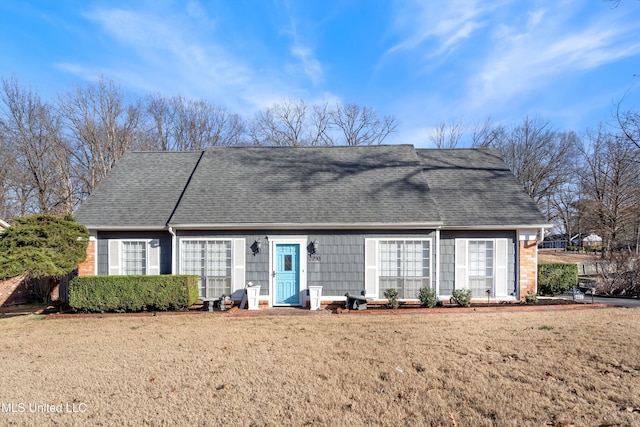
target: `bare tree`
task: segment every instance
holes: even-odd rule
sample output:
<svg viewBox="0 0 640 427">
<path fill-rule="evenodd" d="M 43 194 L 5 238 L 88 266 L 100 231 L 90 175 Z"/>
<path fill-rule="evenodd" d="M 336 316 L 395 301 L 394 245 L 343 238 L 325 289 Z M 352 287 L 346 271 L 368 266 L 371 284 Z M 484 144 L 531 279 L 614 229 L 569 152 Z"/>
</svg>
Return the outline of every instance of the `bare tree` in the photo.
<svg viewBox="0 0 640 427">
<path fill-rule="evenodd" d="M 164 151 L 186 151 L 201 150 L 209 146 L 216 146 L 243 145 L 245 140 L 246 128 L 244 120 L 237 114 L 230 113 L 225 109 L 207 101 L 199 100 L 195 101 L 181 96 L 168 98 L 157 94 L 146 98 L 143 103 L 143 128 L 137 142 L 137 148 Z"/>
<path fill-rule="evenodd" d="M 14 78 L 2 79 L 2 89 L 0 96 L 2 103 L 2 112 L 0 120 L 4 143 L 13 149 L 6 153 L 7 159 L 13 162 L 5 173 L 12 182 L 8 184 L 20 206 L 18 210 L 21 214 L 36 212 L 50 213 L 71 212 L 74 203 L 73 196 L 74 192 L 66 178 L 69 167 L 65 160 L 60 120 L 50 105 L 42 102 L 37 94 Z"/>
<path fill-rule="evenodd" d="M 5 139 L 4 134 L 0 126 L 0 219 L 9 218 L 15 216 L 15 206 L 12 202 L 12 196 L 10 192 L 10 175 L 15 161 L 13 151 Z"/>
<path fill-rule="evenodd" d="M 625 138 L 634 145 L 640 151 L 640 113 L 632 110 L 621 111 L 621 101 L 616 106 L 615 117 L 619 128 Z"/>
<path fill-rule="evenodd" d="M 330 124 L 328 107 L 324 104 L 310 106 L 303 99 L 289 99 L 258 112 L 251 124 L 249 132 L 253 144 L 260 145 L 287 146 L 313 146 L 330 144 L 329 129 Z"/>
<path fill-rule="evenodd" d="M 194 101 L 181 97 L 174 97 L 169 101 L 173 112 L 173 119 L 172 126 L 175 149 L 181 151 L 201 150 L 209 146 L 218 146 L 239 145 L 244 131 L 244 123 L 238 115 L 229 113 L 226 109 L 205 101 Z"/>
<path fill-rule="evenodd" d="M 558 187 L 549 198 L 549 219 L 559 224 L 566 235 L 569 242 L 574 234 L 580 232 L 579 213 L 580 200 L 579 183 L 572 175 L 568 181 Z"/>
<path fill-rule="evenodd" d="M 310 119 L 309 135 L 313 145 L 335 145 L 331 135 L 332 130 L 331 126 L 331 111 L 328 103 L 323 102 L 318 104 L 314 104 L 311 108 Z"/>
<path fill-rule="evenodd" d="M 387 116 L 381 119 L 373 109 L 353 104 L 342 105 L 338 103 L 333 109 L 326 103 L 321 103 L 309 105 L 303 100 L 289 99 L 257 113 L 250 127 L 250 134 L 253 144 L 297 146 L 340 145 L 369 145 L 382 143 L 387 136 L 395 131 L 397 127 L 396 119 L 392 116 Z"/>
<path fill-rule="evenodd" d="M 435 126 L 434 131 L 429 137 L 430 140 L 437 149 L 449 149 L 456 148 L 459 142 L 464 135 L 466 130 L 466 128 L 462 120 L 459 119 L 448 122 L 442 121 Z"/>
<path fill-rule="evenodd" d="M 331 118 L 331 123 L 343 137 L 344 144 L 349 146 L 364 145 L 373 145 L 380 144 L 392 133 L 396 131 L 398 124 L 394 116 L 386 116 L 381 119 L 372 108 L 355 104 L 338 104 L 332 113 Z"/>
<path fill-rule="evenodd" d="M 141 129 L 137 144 L 139 149 L 153 151 L 170 151 L 174 149 L 173 136 L 173 132 L 172 128 L 174 119 L 174 113 L 170 103 L 170 99 L 159 94 L 155 94 L 147 97 L 144 101 L 144 117 L 145 121 L 143 130 Z"/>
<path fill-rule="evenodd" d="M 625 138 L 601 128 L 589 133 L 589 144 L 581 149 L 583 164 L 580 175 L 581 181 L 581 191 L 588 199 L 583 215 L 591 218 L 592 226 L 597 233 L 603 238 L 603 247 L 608 252 L 615 249 L 627 240 L 634 240 L 637 227 L 638 209 L 637 205 L 640 188 L 640 165 L 637 151 L 630 149 L 631 143 Z"/>
<path fill-rule="evenodd" d="M 474 148 L 487 148 L 496 146 L 498 141 L 505 138 L 506 129 L 502 126 L 494 126 L 490 117 L 481 122 L 478 122 L 473 126 L 471 138 L 472 146 Z"/>
<path fill-rule="evenodd" d="M 575 160 L 577 145 L 579 140 L 576 134 L 572 132 L 559 132 L 552 129 L 548 121 L 543 121 L 537 118 L 524 117 L 520 124 L 509 130 L 496 130 L 492 134 L 493 139 L 484 145 L 497 149 L 518 180 L 523 186 L 531 198 L 542 208 L 546 207 L 549 214 L 548 205 L 548 200 L 567 179 L 572 173 L 571 163 Z"/>
<path fill-rule="evenodd" d="M 84 87 L 80 86 L 58 98 L 58 106 L 62 114 L 70 143 L 69 153 L 73 161 L 75 175 L 83 184 L 83 194 L 89 194 L 106 175 L 118 159 L 129 149 L 133 147 L 140 116 L 139 105 L 127 103 L 124 95 L 119 87 L 111 81 L 102 78 L 95 82 Z"/>
</svg>

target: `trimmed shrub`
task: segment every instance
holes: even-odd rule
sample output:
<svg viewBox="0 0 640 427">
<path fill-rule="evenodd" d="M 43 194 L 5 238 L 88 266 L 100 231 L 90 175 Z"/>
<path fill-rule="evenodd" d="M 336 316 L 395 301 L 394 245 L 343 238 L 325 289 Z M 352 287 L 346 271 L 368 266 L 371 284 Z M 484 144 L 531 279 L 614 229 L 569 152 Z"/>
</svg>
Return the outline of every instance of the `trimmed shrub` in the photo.
<svg viewBox="0 0 640 427">
<path fill-rule="evenodd" d="M 463 307 L 469 307 L 472 297 L 472 291 L 469 289 L 456 289 L 452 291 L 452 297 L 455 302 L 459 305 Z"/>
<path fill-rule="evenodd" d="M 570 291 L 578 284 L 578 275 L 577 264 L 561 263 L 540 263 L 538 267 L 538 286 L 539 294 L 549 296 L 553 296 Z"/>
<path fill-rule="evenodd" d="M 123 312 L 185 310 L 198 300 L 198 277 L 194 275 L 163 275 L 159 276 L 86 276 L 74 278 L 69 285 L 69 304 L 75 311 L 88 312 Z"/>
<path fill-rule="evenodd" d="M 432 289 L 427 287 L 423 287 L 419 289 L 418 295 L 417 295 L 420 301 L 422 306 L 430 308 L 434 307 L 436 304 L 436 293 L 435 289 Z"/>
</svg>

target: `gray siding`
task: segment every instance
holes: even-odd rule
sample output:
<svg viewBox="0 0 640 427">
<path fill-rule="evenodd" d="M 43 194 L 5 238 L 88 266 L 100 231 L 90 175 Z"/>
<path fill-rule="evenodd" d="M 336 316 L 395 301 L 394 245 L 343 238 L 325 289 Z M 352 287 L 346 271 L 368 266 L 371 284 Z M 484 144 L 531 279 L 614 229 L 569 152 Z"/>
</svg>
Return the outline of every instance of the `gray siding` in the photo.
<svg viewBox="0 0 640 427">
<path fill-rule="evenodd" d="M 508 289 L 515 291 L 516 259 L 515 251 L 516 235 L 516 231 L 441 231 L 440 248 L 441 257 L 440 268 L 440 285 L 439 294 L 444 295 L 450 295 L 455 288 L 454 284 L 455 268 L 455 238 L 470 238 L 487 239 L 504 238 L 509 239 L 508 252 Z"/>
<path fill-rule="evenodd" d="M 108 232 L 98 232 L 97 239 L 97 253 L 98 275 L 107 275 L 109 266 L 108 251 L 108 239 L 158 239 L 160 243 L 160 274 L 171 274 L 171 235 L 167 232 L 133 232 L 129 231 L 123 232 L 110 231 Z"/>
<path fill-rule="evenodd" d="M 281 235 L 294 236 L 307 236 L 307 242 L 319 240 L 319 247 L 317 253 L 311 258 L 304 247 L 302 256 L 307 256 L 307 286 L 323 286 L 322 296 L 342 296 L 347 292 L 358 295 L 364 288 L 364 277 L 365 263 L 364 256 L 365 238 L 434 238 L 434 232 L 400 232 L 396 233 L 364 232 L 301 231 L 291 232 L 278 232 L 260 231 L 244 233 L 234 233 L 211 231 L 178 231 L 178 239 L 195 237 L 242 238 L 246 240 L 245 250 L 246 266 L 246 281 L 261 286 L 261 296 L 269 295 L 269 244 L 266 236 L 276 236 Z M 261 252 L 254 256 L 250 247 L 258 239 L 262 240 Z"/>
<path fill-rule="evenodd" d="M 364 254 L 366 238 L 431 238 L 435 244 L 434 232 L 417 231 L 413 233 L 409 231 L 399 232 L 357 232 L 307 231 L 285 232 L 254 231 L 233 233 L 214 231 L 196 231 L 178 231 L 178 248 L 180 238 L 245 238 L 246 281 L 261 286 L 261 295 L 265 296 L 269 295 L 269 243 L 266 236 L 307 236 L 308 243 L 318 239 L 320 244 L 317 253 L 312 257 L 307 254 L 305 247 L 302 255 L 307 256 L 307 286 L 323 286 L 323 296 L 341 296 L 348 292 L 357 294 L 363 290 L 365 269 Z M 515 231 L 442 231 L 440 241 L 440 261 L 436 260 L 435 246 L 432 252 L 433 262 L 440 262 L 440 295 L 449 295 L 454 288 L 455 262 L 455 238 L 509 238 L 508 259 L 508 289 L 516 289 L 516 259 L 515 248 L 517 237 Z M 108 239 L 160 239 L 161 274 L 171 274 L 171 235 L 167 232 L 99 232 L 97 243 L 98 275 L 108 275 Z M 258 239 L 262 240 L 261 253 L 254 255 L 249 247 Z M 181 262 L 177 253 L 178 267 Z"/>
</svg>

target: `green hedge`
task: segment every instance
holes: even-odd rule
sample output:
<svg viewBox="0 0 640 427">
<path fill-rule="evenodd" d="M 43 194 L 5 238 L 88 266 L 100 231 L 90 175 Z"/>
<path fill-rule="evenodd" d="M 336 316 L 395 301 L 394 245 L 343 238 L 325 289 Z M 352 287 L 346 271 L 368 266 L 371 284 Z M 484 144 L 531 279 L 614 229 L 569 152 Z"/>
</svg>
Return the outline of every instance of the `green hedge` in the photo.
<svg viewBox="0 0 640 427">
<path fill-rule="evenodd" d="M 163 275 L 159 276 L 86 276 L 73 278 L 69 286 L 69 304 L 75 311 L 88 312 L 134 312 L 148 310 L 152 311 L 185 310 L 198 300 L 198 277 L 194 275 Z"/>
<path fill-rule="evenodd" d="M 574 288 L 578 283 L 578 275 L 577 264 L 559 263 L 540 263 L 538 267 L 538 288 L 539 294 L 543 295 L 552 296 L 567 292 Z"/>
</svg>

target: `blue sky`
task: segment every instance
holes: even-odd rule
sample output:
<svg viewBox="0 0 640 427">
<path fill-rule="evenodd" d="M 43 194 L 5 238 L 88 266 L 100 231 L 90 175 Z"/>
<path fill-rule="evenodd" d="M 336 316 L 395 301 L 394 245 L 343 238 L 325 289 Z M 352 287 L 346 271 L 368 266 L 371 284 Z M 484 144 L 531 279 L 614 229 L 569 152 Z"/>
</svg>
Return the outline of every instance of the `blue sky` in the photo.
<svg viewBox="0 0 640 427">
<path fill-rule="evenodd" d="M 249 118 L 258 110 L 286 98 L 361 104 L 375 108 L 380 115 L 395 114 L 400 128 L 387 142 L 430 146 L 428 136 L 437 122 L 460 120 L 472 125 L 489 117 L 497 124 L 512 125 L 528 114 L 550 121 L 556 129 L 581 132 L 611 118 L 612 105 L 626 94 L 625 107 L 640 109 L 640 76 L 640 45 L 640 0 L 622 0 L 617 8 L 601 0 L 442 0 L 438 1 L 412 0 L 260 0 L 194 1 L 44 0 L 38 1 L 0 0 L 0 76 L 17 76 L 47 100 L 100 75 L 113 80 L 130 94 L 160 93 L 206 99 Z"/>
</svg>

